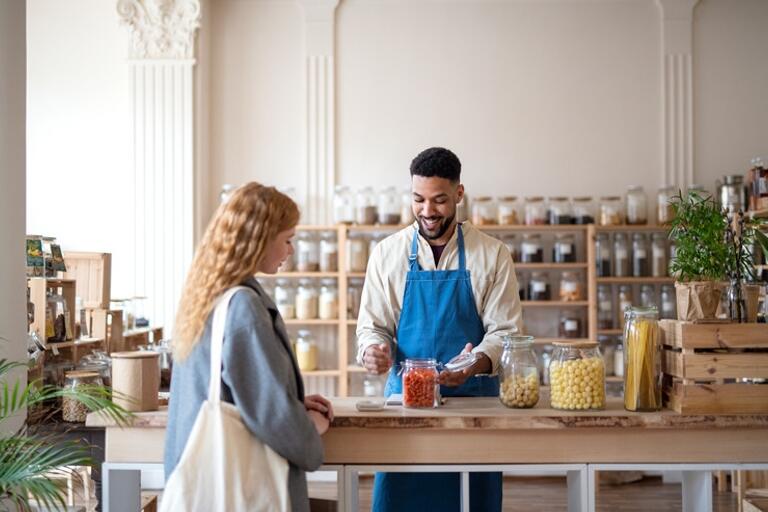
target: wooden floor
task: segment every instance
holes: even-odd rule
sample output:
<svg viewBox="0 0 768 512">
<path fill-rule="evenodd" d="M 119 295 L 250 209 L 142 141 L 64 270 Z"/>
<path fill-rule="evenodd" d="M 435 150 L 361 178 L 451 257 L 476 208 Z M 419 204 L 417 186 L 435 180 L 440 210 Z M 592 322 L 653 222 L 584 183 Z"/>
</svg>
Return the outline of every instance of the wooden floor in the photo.
<svg viewBox="0 0 768 512">
<path fill-rule="evenodd" d="M 597 510 L 601 512 L 619 511 L 624 512 L 674 512 L 682 510 L 681 493 L 681 484 L 663 484 L 660 477 L 645 477 L 640 482 L 618 485 L 601 485 L 597 496 Z M 518 511 L 567 512 L 567 491 L 565 477 L 505 477 L 504 484 L 503 511 Z M 310 496 L 320 498 L 312 500 L 312 512 L 321 512 L 335 510 L 335 502 L 329 501 L 335 499 L 335 483 L 324 484 L 312 483 L 310 487 Z M 719 493 L 715 490 L 713 496 L 714 512 L 737 512 L 736 497 L 733 493 Z M 371 505 L 372 477 L 361 477 L 360 482 L 360 511 L 369 511 Z"/>
</svg>

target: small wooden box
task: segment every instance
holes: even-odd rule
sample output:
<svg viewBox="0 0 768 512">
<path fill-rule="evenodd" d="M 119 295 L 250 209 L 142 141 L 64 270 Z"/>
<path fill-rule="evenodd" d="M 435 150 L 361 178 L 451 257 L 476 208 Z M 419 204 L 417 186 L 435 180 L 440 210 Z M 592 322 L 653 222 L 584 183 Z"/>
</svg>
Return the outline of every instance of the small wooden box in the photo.
<svg viewBox="0 0 768 512">
<path fill-rule="evenodd" d="M 76 283 L 76 293 L 83 301 L 83 307 L 105 309 L 109 308 L 111 289 L 111 253 L 77 252 L 68 251 L 63 254 L 67 270 L 62 276 L 66 279 L 73 279 Z"/>
<path fill-rule="evenodd" d="M 660 333 L 663 349 L 662 366 L 665 377 L 664 395 L 667 406 L 683 414 L 759 414 L 768 413 L 768 386 L 734 381 L 743 378 L 768 378 L 768 326 L 761 324 L 705 323 L 694 323 L 675 320 L 660 320 Z"/>
</svg>

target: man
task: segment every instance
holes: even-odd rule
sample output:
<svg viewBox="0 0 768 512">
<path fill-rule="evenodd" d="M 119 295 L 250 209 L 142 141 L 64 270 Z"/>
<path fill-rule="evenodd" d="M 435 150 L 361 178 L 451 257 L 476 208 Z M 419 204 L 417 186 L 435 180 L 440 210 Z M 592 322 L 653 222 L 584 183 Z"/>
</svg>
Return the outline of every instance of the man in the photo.
<svg viewBox="0 0 768 512">
<path fill-rule="evenodd" d="M 471 366 L 456 372 L 442 371 L 439 377 L 442 396 L 498 396 L 499 384 L 495 376 L 502 350 L 498 335 L 501 331 L 522 332 L 522 319 L 517 282 L 510 253 L 502 243 L 467 224 L 457 224 L 456 209 L 464 194 L 464 188 L 460 181 L 461 164 L 457 156 L 445 148 L 430 148 L 419 154 L 411 164 L 413 211 L 417 222 L 378 243 L 368 262 L 357 327 L 358 349 L 357 359 L 368 371 L 379 374 L 389 371 L 385 395 L 402 392 L 398 366 L 407 358 L 434 358 L 444 363 L 462 352 L 472 352 L 478 357 Z M 373 505 L 375 512 L 396 511 L 459 510 L 460 481 L 457 473 L 378 473 L 375 478 Z M 501 473 L 477 473 L 470 476 L 471 510 L 501 511 Z"/>
</svg>

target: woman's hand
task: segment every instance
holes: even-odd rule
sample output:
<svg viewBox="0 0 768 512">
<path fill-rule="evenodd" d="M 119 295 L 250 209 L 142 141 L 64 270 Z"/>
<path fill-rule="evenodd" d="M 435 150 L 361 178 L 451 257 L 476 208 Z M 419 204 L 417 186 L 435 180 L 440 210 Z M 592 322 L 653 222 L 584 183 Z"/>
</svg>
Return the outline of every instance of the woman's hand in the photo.
<svg viewBox="0 0 768 512">
<path fill-rule="evenodd" d="M 328 430 L 330 423 L 327 417 L 323 414 L 315 410 L 309 410 L 308 408 L 307 413 L 314 424 L 318 434 L 322 435 Z"/>
<path fill-rule="evenodd" d="M 309 411 L 316 411 L 322 414 L 329 422 L 333 421 L 333 411 L 331 402 L 321 395 L 310 395 L 305 397 L 304 402 L 305 408 Z"/>
</svg>

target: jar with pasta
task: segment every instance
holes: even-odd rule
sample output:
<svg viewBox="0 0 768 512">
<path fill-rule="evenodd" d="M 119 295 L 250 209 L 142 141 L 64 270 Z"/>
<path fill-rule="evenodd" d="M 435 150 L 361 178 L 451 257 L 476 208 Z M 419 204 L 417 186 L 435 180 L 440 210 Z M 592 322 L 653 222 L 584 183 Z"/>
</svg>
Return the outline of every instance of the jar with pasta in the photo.
<svg viewBox="0 0 768 512">
<path fill-rule="evenodd" d="M 318 347 L 313 336 L 309 330 L 299 330 L 295 348 L 296 357 L 299 368 L 302 371 L 313 371 L 317 369 L 318 365 Z"/>
<path fill-rule="evenodd" d="M 472 206 L 472 223 L 478 226 L 489 225 L 493 225 L 497 223 L 497 209 L 495 203 L 491 197 L 481 196 L 474 199 Z"/>
<path fill-rule="evenodd" d="M 553 342 L 554 350 L 549 368 L 551 408 L 566 410 L 597 410 L 605 408 L 605 373 L 604 362 L 597 343 L 592 340 L 582 342 Z"/>
<path fill-rule="evenodd" d="M 296 259 L 296 269 L 300 272 L 315 272 L 319 270 L 320 264 L 320 254 L 319 243 L 314 233 L 313 232 L 300 232 L 297 238 L 295 257 Z"/>
<path fill-rule="evenodd" d="M 612 275 L 611 244 L 610 239 L 607 233 L 597 233 L 595 241 L 595 245 L 596 271 L 597 277 L 608 277 Z"/>
<path fill-rule="evenodd" d="M 675 188 L 670 186 L 663 186 L 658 189 L 657 200 L 657 224 L 664 225 L 670 224 L 674 216 L 674 210 L 671 201 L 675 195 Z"/>
<path fill-rule="evenodd" d="M 340 224 L 353 224 L 355 221 L 355 203 L 354 196 L 348 187 L 338 185 L 335 189 L 333 200 L 334 216 L 335 223 Z"/>
<path fill-rule="evenodd" d="M 630 253 L 627 237 L 625 233 L 615 233 L 614 238 L 613 267 L 615 277 L 629 277 L 631 268 L 630 266 L 629 251 Z"/>
<path fill-rule="evenodd" d="M 596 216 L 595 213 L 595 204 L 592 197 L 575 197 L 572 202 L 573 212 L 573 220 L 574 224 L 584 225 L 589 224 L 594 224 Z"/>
<path fill-rule="evenodd" d="M 651 275 L 654 277 L 663 277 L 667 276 L 668 267 L 667 248 L 667 238 L 665 233 L 652 233 L 651 252 Z"/>
<path fill-rule="evenodd" d="M 438 377 L 437 360 L 430 358 L 416 358 L 412 359 L 406 359 L 403 364 L 402 377 L 403 406 L 407 408 L 435 408 L 439 406 L 440 400 L 440 393 L 438 381 Z"/>
<path fill-rule="evenodd" d="M 413 201 L 411 189 L 404 189 L 401 193 L 400 220 L 400 224 L 404 225 L 408 225 L 414 222 L 415 218 L 414 218 L 412 205 Z"/>
<path fill-rule="evenodd" d="M 564 271 L 561 276 L 559 290 L 559 299 L 562 301 L 578 301 L 583 299 L 583 289 L 582 282 L 576 272 Z"/>
<path fill-rule="evenodd" d="M 600 206 L 599 225 L 604 226 L 612 226 L 624 224 L 622 199 L 617 196 L 606 196 L 600 198 Z"/>
<path fill-rule="evenodd" d="M 624 407 L 630 411 L 658 411 L 662 408 L 661 393 L 661 354 L 658 330 L 658 315 L 655 307 L 649 308 L 631 308 L 625 314 L 624 343 Z"/>
<path fill-rule="evenodd" d="M 500 401 L 506 406 L 512 408 L 532 408 L 537 404 L 540 396 L 539 379 L 539 373 L 537 365 L 537 358 L 533 350 L 534 336 L 523 336 L 506 334 L 502 335 L 503 351 L 500 363 Z"/>
<path fill-rule="evenodd" d="M 284 320 L 296 319 L 296 292 L 295 288 L 288 279 L 281 278 L 277 280 L 274 290 L 275 304 L 281 316 Z"/>
<path fill-rule="evenodd" d="M 355 220 L 358 225 L 372 225 L 376 223 L 378 219 L 377 197 L 372 187 L 364 187 L 357 192 L 355 203 Z"/>
<path fill-rule="evenodd" d="M 99 373 L 90 371 L 69 371 L 64 374 L 65 380 L 64 387 L 65 393 L 62 398 L 62 419 L 66 422 L 75 422 L 80 423 L 85 422 L 87 414 L 91 411 L 86 405 L 67 392 L 86 391 L 88 387 L 103 386 L 103 382 Z"/>
<path fill-rule="evenodd" d="M 541 240 L 541 235 L 537 233 L 524 233 L 521 245 L 521 263 L 542 263 L 544 260 L 543 256 L 544 252 Z"/>
<path fill-rule="evenodd" d="M 551 299 L 551 295 L 549 281 L 549 275 L 545 272 L 532 272 L 528 287 L 528 300 L 535 301 L 547 301 Z"/>
<path fill-rule="evenodd" d="M 632 225 L 640 225 L 647 224 L 647 200 L 645 192 L 642 186 L 633 186 L 628 189 L 626 196 L 626 223 Z"/>
<path fill-rule="evenodd" d="M 331 232 L 327 232 L 322 234 L 319 247 L 320 255 L 319 269 L 323 272 L 334 272 L 338 271 L 338 260 L 339 256 L 338 249 L 338 245 L 335 234 Z"/>
<path fill-rule="evenodd" d="M 385 225 L 396 225 L 400 222 L 401 212 L 400 196 L 395 187 L 388 187 L 379 192 L 378 203 L 378 223 Z"/>
<path fill-rule="evenodd" d="M 335 279 L 330 278 L 321 280 L 321 287 L 319 297 L 319 318 L 325 320 L 337 319 L 339 315 L 339 301 L 338 290 Z"/>
<path fill-rule="evenodd" d="M 497 208 L 498 216 L 498 224 L 503 225 L 516 225 L 521 223 L 523 218 L 521 207 L 516 196 L 504 196 L 498 198 Z"/>
<path fill-rule="evenodd" d="M 369 246 L 366 237 L 359 233 L 350 233 L 346 242 L 346 268 L 347 272 L 365 272 L 367 266 L 368 256 L 368 250 Z"/>
<path fill-rule="evenodd" d="M 552 252 L 552 261 L 555 263 L 572 263 L 576 262 L 576 248 L 574 235 L 569 233 L 556 234 Z"/>
<path fill-rule="evenodd" d="M 548 212 L 549 224 L 558 225 L 573 224 L 573 218 L 571 206 L 569 199 L 566 197 L 550 197 L 548 201 Z"/>
<path fill-rule="evenodd" d="M 527 197 L 525 200 L 525 225 L 543 225 L 548 223 L 548 218 L 546 205 L 543 197 Z"/>
<path fill-rule="evenodd" d="M 319 314 L 318 307 L 318 292 L 316 287 L 310 279 L 300 279 L 296 295 L 296 319 L 303 320 L 317 319 Z"/>
</svg>

